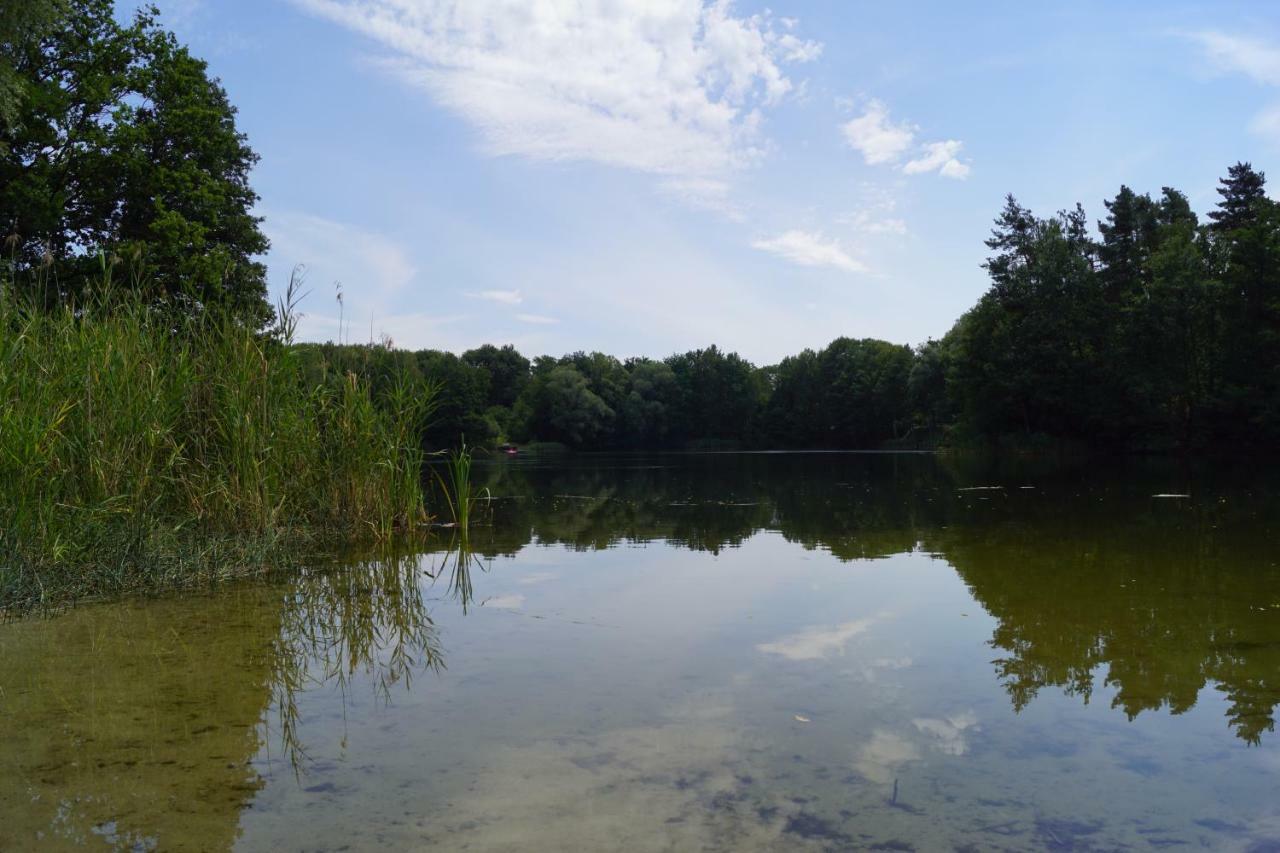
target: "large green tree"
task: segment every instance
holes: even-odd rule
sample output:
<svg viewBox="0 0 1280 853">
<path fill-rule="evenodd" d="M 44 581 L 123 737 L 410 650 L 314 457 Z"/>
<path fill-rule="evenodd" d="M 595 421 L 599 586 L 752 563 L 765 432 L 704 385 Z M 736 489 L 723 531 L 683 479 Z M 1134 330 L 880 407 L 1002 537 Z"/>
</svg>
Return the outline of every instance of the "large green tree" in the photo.
<svg viewBox="0 0 1280 853">
<path fill-rule="evenodd" d="M 489 378 L 487 393 L 487 406 L 512 407 L 530 381 L 530 362 L 510 344 L 500 347 L 487 344 L 463 353 L 462 358 L 466 363 L 485 372 Z"/>
<path fill-rule="evenodd" d="M 265 296 L 265 267 L 255 259 L 269 246 L 251 209 L 257 200 L 248 178 L 257 158 L 235 125 L 235 111 L 218 81 L 210 77 L 206 66 L 157 24 L 155 7 L 144 7 L 126 24 L 118 23 L 111 0 L 68 0 L 52 7 L 53 22 L 36 37 L 6 41 L 3 66 L 10 70 L 10 114 L 0 130 L 0 226 L 6 235 L 16 283 L 45 300 L 77 298 L 104 281 L 103 262 L 115 268 L 115 283 L 148 289 L 148 295 L 190 308 L 220 305 L 259 325 L 271 316 Z"/>
<path fill-rule="evenodd" d="M 7 134 L 17 126 L 18 110 L 26 94 L 26 86 L 17 66 L 19 59 L 51 30 L 64 8 L 63 0 L 7 0 L 0 7 L 0 130 Z"/>
<path fill-rule="evenodd" d="M 536 438 L 561 442 L 572 447 L 592 447 L 606 442 L 615 418 L 615 412 L 592 390 L 586 377 L 571 364 L 557 364 L 537 373 L 529 391 L 530 418 L 529 431 Z"/>
</svg>

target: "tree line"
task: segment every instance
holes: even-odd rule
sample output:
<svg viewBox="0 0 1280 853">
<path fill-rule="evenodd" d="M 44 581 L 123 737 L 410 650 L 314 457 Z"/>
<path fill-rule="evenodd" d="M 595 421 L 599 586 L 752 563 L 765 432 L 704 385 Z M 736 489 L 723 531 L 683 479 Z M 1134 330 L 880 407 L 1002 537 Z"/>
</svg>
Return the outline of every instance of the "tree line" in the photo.
<svg viewBox="0 0 1280 853">
<path fill-rule="evenodd" d="M 661 359 L 620 359 L 598 352 L 528 359 L 511 347 L 484 346 L 456 356 L 444 352 L 394 353 L 375 347 L 318 346 L 321 358 L 386 373 L 392 363 L 439 383 L 443 404 L 427 439 L 434 443 L 548 440 L 581 449 L 672 448 L 853 448 L 999 445 L 1028 448 L 1070 445 L 1105 449 L 1157 451 L 1227 445 L 1261 447 L 1280 439 L 1280 205 L 1266 196 L 1264 173 L 1238 162 L 1219 183 L 1220 202 L 1201 223 L 1184 194 L 1166 186 L 1156 198 L 1122 186 L 1093 230 L 1081 205 L 1041 219 L 1009 195 L 987 243 L 990 288 L 944 337 L 913 348 L 875 339 L 842 338 L 762 368 L 714 346 Z"/>
<path fill-rule="evenodd" d="M 1130 450 L 1269 445 L 1280 439 L 1280 206 L 1265 193 L 1265 175 L 1238 162 L 1219 183 L 1220 201 L 1202 222 L 1182 192 L 1165 186 L 1156 197 L 1122 186 L 1094 224 L 1079 205 L 1041 218 L 1009 196 L 988 242 L 990 288 L 944 337 L 913 347 L 872 339 L 843 338 L 763 367 L 713 346 L 660 359 L 619 359 L 598 352 L 527 358 L 510 347 L 483 346 L 458 355 L 438 351 L 400 352 L 377 346 L 307 345 L 307 358 L 360 373 L 386 388 L 397 370 L 436 382 L 439 407 L 424 439 L 430 445 L 547 441 L 582 449 L 720 447 L 852 448 L 995 444 L 1038 446 L 1066 443 Z M 268 329 L 272 315 L 261 256 L 268 249 L 248 177 L 258 159 L 235 124 L 235 109 L 205 65 L 159 25 L 155 7 L 145 7 L 121 24 L 110 0 L 12 0 L 0 13 L 0 274 L 26 302 L 54 306 L 86 300 L 104 285 L 138 291 L 155 307 L 183 312 L 226 311 L 253 329 Z"/>
<path fill-rule="evenodd" d="M 527 358 L 511 346 L 487 345 L 458 354 L 431 350 L 411 352 L 375 345 L 301 344 L 317 369 L 339 367 L 389 383 L 404 372 L 437 385 L 437 408 L 424 438 L 430 446 L 450 446 L 465 440 L 470 444 L 550 442 L 576 449 L 728 449 L 746 447 L 867 447 L 910 436 L 914 427 L 909 397 L 916 356 L 911 348 L 882 341 L 840 338 L 819 352 L 808 350 L 775 366 L 759 368 L 740 356 L 712 346 L 660 359 L 615 357 L 597 352 Z"/>
</svg>

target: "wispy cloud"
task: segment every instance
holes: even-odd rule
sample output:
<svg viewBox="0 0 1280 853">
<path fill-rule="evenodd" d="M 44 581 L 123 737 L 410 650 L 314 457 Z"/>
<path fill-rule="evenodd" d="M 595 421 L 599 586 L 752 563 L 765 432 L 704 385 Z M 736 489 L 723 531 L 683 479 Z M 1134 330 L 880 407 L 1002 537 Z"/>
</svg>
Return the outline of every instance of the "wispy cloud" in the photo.
<svg viewBox="0 0 1280 853">
<path fill-rule="evenodd" d="M 775 237 L 757 240 L 751 244 L 754 248 L 770 253 L 799 265 L 813 267 L 828 266 L 852 273 L 866 273 L 868 269 L 865 264 L 855 258 L 835 239 L 829 239 L 820 233 L 797 230 L 789 230 Z"/>
<path fill-rule="evenodd" d="M 762 653 L 778 655 L 794 661 L 819 660 L 844 653 L 845 648 L 854 637 L 864 633 L 880 620 L 878 616 L 872 618 L 856 620 L 828 627 L 813 627 L 770 643 L 758 644 L 756 648 Z"/>
<path fill-rule="evenodd" d="M 516 315 L 516 319 L 525 323 L 537 325 L 550 325 L 558 323 L 558 319 L 549 316 L 534 314 L 522 313 Z"/>
<path fill-rule="evenodd" d="M 902 236 L 908 234 L 908 228 L 904 219 L 890 216 L 883 216 L 869 210 L 859 210 L 851 214 L 842 217 L 837 221 L 857 232 L 863 234 L 877 236 L 885 235 Z"/>
<path fill-rule="evenodd" d="M 690 207 L 719 213 L 734 221 L 745 221 L 745 214 L 741 206 L 731 198 L 732 185 L 727 181 L 713 178 L 690 177 L 664 179 L 659 186 L 665 194 L 678 199 Z"/>
<path fill-rule="evenodd" d="M 523 298 L 519 290 L 486 290 L 479 292 L 466 294 L 470 297 L 498 303 L 508 305 L 518 305 L 523 302 Z"/>
<path fill-rule="evenodd" d="M 1231 73 L 1244 75 L 1265 86 L 1280 87 L 1280 46 L 1254 37 L 1234 35 L 1215 31 L 1202 31 L 1190 34 L 1190 38 L 1199 44 L 1205 56 L 1219 73 Z M 1280 146 L 1280 103 L 1273 103 L 1256 114 L 1249 125 L 1249 130 Z"/>
<path fill-rule="evenodd" d="M 342 282 L 349 293 L 360 298 L 377 298 L 402 288 L 415 277 L 416 269 L 404 247 L 392 239 L 364 228 L 304 213 L 268 211 L 263 226 L 272 244 L 272 253 L 290 265 L 303 263 L 308 269 L 312 286 L 329 286 L 334 282 Z"/>
<path fill-rule="evenodd" d="M 386 65 L 476 126 L 489 153 L 545 160 L 590 161 L 673 178 L 719 178 L 759 161 L 767 146 L 761 135 L 763 112 L 795 88 L 782 66 L 816 60 L 822 46 L 792 34 L 790 25 L 765 14 L 738 16 L 728 0 L 669 0 L 660 4 L 644 0 L 587 0 L 575 3 L 532 3 L 502 0 L 292 0 L 297 6 L 373 38 L 392 54 Z"/>
<path fill-rule="evenodd" d="M 1280 86 L 1280 47 L 1255 37 L 1234 35 L 1216 31 L 1202 31 L 1190 34 L 1190 38 L 1199 44 L 1206 57 L 1219 71 L 1241 73 L 1265 85 Z"/>
<path fill-rule="evenodd" d="M 957 140 L 916 144 L 918 127 L 908 122 L 896 122 L 891 119 L 884 103 L 876 99 L 870 99 L 861 115 L 841 125 L 840 129 L 848 146 L 859 152 L 868 165 L 897 165 L 913 149 L 917 155 L 900 166 L 901 171 L 908 175 L 935 172 L 945 177 L 962 180 L 969 175 L 970 167 L 957 158 L 964 143 Z"/>
</svg>

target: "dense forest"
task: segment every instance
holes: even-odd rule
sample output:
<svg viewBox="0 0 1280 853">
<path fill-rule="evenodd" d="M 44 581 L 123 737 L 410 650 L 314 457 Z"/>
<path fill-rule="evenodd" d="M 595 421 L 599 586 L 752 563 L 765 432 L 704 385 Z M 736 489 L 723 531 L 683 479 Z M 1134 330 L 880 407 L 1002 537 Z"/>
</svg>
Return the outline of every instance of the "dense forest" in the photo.
<svg viewBox="0 0 1280 853">
<path fill-rule="evenodd" d="M 396 352 L 380 347 L 312 346 L 313 359 L 388 377 L 401 368 L 439 384 L 442 404 L 426 438 L 430 444 L 547 441 L 578 448 L 858 448 L 998 444 L 1027 448 L 1071 445 L 1105 449 L 1156 451 L 1214 446 L 1261 446 L 1280 438 L 1280 205 L 1266 196 L 1264 174 L 1240 162 L 1219 183 L 1220 202 L 1201 223 L 1183 194 L 1166 186 L 1157 198 L 1121 186 L 1094 232 L 1081 206 L 1041 219 L 1009 196 L 987 243 L 990 288 L 944 337 L 914 348 L 873 339 L 841 339 L 761 368 L 714 346 L 657 360 L 581 352 L 529 360 L 510 347 L 483 346 L 458 356 L 438 351 Z"/>
<path fill-rule="evenodd" d="M 1079 205 L 1042 219 L 1009 196 L 987 244 L 990 288 L 944 337 L 913 348 L 878 340 L 842 338 L 763 367 L 713 346 L 658 360 L 582 352 L 530 360 L 510 347 L 483 346 L 458 355 L 437 351 L 405 352 L 378 345 L 298 345 L 313 374 L 331 369 L 357 373 L 388 392 L 405 376 L 435 384 L 437 409 L 424 438 L 428 446 L 540 441 L 580 448 L 849 448 L 999 445 L 1022 447 L 1069 445 L 1143 451 L 1268 445 L 1280 438 L 1280 205 L 1266 196 L 1264 173 L 1238 162 L 1219 183 L 1220 201 L 1202 222 L 1181 192 L 1166 187 L 1155 197 L 1122 186 L 1095 227 Z M 248 178 L 257 158 L 235 124 L 235 110 L 218 81 L 144 8 L 125 24 L 115 18 L 112 0 L 25 0 L 0 11 L 0 237 L 0 277 L 23 304 L 51 309 L 100 300 L 102 288 L 132 291 L 151 306 L 185 316 L 218 311 L 267 336 L 273 327 L 262 256 L 268 247 Z"/>
</svg>

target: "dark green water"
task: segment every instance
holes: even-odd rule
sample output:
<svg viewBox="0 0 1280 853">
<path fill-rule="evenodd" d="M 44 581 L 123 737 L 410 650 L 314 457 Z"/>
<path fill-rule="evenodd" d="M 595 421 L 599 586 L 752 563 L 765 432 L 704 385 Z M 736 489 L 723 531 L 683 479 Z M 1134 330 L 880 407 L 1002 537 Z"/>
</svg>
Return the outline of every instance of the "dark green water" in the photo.
<svg viewBox="0 0 1280 853">
<path fill-rule="evenodd" d="M 1263 471 L 1190 471 L 1171 464 L 994 465 L 922 455 L 596 456 L 485 465 L 494 508 L 461 552 L 444 539 L 429 553 L 348 565 L 181 598 L 94 605 L 54 618 L 0 626 L 0 849 L 317 850 L 417 849 L 526 850 L 1280 850 L 1280 737 L 1273 729 L 1280 692 L 1280 486 Z"/>
</svg>

